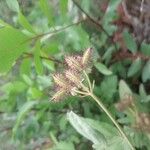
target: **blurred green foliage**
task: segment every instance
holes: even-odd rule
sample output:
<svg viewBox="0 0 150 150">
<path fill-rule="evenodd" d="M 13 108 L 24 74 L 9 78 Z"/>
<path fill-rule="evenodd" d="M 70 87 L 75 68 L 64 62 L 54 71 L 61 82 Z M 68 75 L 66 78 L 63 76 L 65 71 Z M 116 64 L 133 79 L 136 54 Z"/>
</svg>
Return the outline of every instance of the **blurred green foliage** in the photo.
<svg viewBox="0 0 150 150">
<path fill-rule="evenodd" d="M 90 78 L 95 80 L 95 92 L 103 101 L 107 107 L 116 118 L 132 141 L 133 145 L 137 148 L 143 150 L 150 150 L 150 133 L 146 132 L 141 126 L 139 130 L 134 127 L 137 117 L 128 110 L 121 112 L 115 109 L 114 104 L 125 99 L 127 94 L 132 95 L 135 101 L 136 113 L 150 113 L 149 106 L 150 108 L 150 61 L 149 59 L 150 53 L 149 49 L 150 45 L 143 42 L 140 49 L 138 49 L 135 41 L 131 34 L 126 29 L 123 33 L 123 38 L 128 51 L 132 57 L 114 60 L 114 55 L 120 51 L 120 43 L 112 43 L 109 37 L 101 30 L 100 26 L 94 24 L 89 18 L 85 18 L 84 12 L 81 12 L 77 5 L 72 0 L 25 0 L 0 0 L 0 94 L 0 115 L 1 119 L 0 128 L 0 150 L 34 150 L 39 149 L 43 150 L 47 149 L 56 150 L 89 150 L 94 148 L 100 150 L 104 148 L 108 145 L 107 149 L 114 150 L 121 150 L 117 143 L 123 143 L 125 150 L 129 149 L 128 145 L 117 135 L 116 130 L 108 118 L 94 103 L 90 102 L 89 98 L 70 97 L 59 103 L 54 103 L 49 101 L 53 93 L 53 84 L 51 75 L 56 71 L 60 72 L 64 67 L 63 60 L 66 54 L 81 54 L 86 48 L 91 47 L 94 49 L 93 60 L 94 66 Z M 110 36 L 116 31 L 117 27 L 111 22 L 118 17 L 116 10 L 120 0 L 110 0 L 108 4 L 109 9 L 105 13 L 99 8 L 105 1 L 88 0 L 76 1 L 90 16 L 96 20 L 101 16 L 101 23 Z M 117 49 L 113 46 L 116 44 Z M 80 136 L 76 130 L 81 134 Z M 69 113 L 66 112 L 73 111 Z"/>
</svg>

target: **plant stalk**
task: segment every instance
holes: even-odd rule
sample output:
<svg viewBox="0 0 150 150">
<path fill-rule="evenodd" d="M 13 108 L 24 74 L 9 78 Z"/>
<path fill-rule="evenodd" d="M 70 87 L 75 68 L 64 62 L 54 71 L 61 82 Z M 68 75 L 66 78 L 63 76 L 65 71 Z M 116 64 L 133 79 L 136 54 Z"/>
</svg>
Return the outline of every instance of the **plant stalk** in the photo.
<svg viewBox="0 0 150 150">
<path fill-rule="evenodd" d="M 99 98 L 95 96 L 91 91 L 89 94 L 95 101 L 100 107 L 107 115 L 114 124 L 124 138 L 125 138 L 132 150 L 135 150 L 134 146 L 133 146 L 126 135 L 117 122 L 113 117 L 106 107 L 104 105 L 99 99 Z"/>
</svg>

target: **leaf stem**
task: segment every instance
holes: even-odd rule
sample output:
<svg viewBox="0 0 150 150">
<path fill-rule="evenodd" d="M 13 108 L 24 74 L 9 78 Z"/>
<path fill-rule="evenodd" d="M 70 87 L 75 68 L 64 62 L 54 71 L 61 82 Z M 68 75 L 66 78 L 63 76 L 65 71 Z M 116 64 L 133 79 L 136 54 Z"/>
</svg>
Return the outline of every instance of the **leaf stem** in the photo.
<svg viewBox="0 0 150 150">
<path fill-rule="evenodd" d="M 106 107 L 104 105 L 99 99 L 99 98 L 95 96 L 91 91 L 89 94 L 95 101 L 100 107 L 107 115 L 114 124 L 124 138 L 125 138 L 132 150 L 135 150 L 134 146 L 133 146 L 126 135 L 117 122 L 113 117 Z"/>
</svg>

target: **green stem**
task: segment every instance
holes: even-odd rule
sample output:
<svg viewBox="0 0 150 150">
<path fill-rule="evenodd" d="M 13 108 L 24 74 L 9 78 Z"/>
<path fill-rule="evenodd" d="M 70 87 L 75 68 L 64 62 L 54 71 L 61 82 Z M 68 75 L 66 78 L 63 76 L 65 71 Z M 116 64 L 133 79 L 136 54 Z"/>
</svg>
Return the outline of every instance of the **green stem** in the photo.
<svg viewBox="0 0 150 150">
<path fill-rule="evenodd" d="M 99 97 L 96 97 L 91 91 L 90 95 L 100 107 L 107 115 L 114 124 L 124 138 L 125 138 L 132 150 L 135 150 L 134 146 L 133 146 L 124 132 L 116 121 L 108 110 L 104 105 L 98 98 Z"/>
<path fill-rule="evenodd" d="M 88 85 L 91 92 L 92 90 L 92 88 L 90 80 L 86 72 L 84 70 L 83 72 L 84 74 L 88 83 Z"/>
</svg>

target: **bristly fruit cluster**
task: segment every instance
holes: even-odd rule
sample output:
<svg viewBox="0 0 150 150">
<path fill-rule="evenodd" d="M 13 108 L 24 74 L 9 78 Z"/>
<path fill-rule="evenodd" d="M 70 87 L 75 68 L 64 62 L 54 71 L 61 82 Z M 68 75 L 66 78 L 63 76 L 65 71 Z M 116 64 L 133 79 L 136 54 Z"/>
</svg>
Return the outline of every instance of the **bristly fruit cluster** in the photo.
<svg viewBox="0 0 150 150">
<path fill-rule="evenodd" d="M 77 94 L 76 91 L 77 90 L 81 88 L 82 88 L 82 82 L 83 82 L 85 77 L 84 76 L 83 72 L 89 73 L 91 69 L 92 52 L 93 52 L 92 48 L 88 48 L 88 50 L 87 48 L 81 57 L 81 55 L 77 55 L 69 56 L 65 57 L 65 63 L 67 64 L 67 68 L 65 69 L 63 73 L 57 73 L 52 76 L 54 80 L 55 86 L 55 93 L 52 98 L 53 101 L 58 102 L 64 98 L 65 96 L 69 95 L 73 95 L 73 96 Z"/>
</svg>

